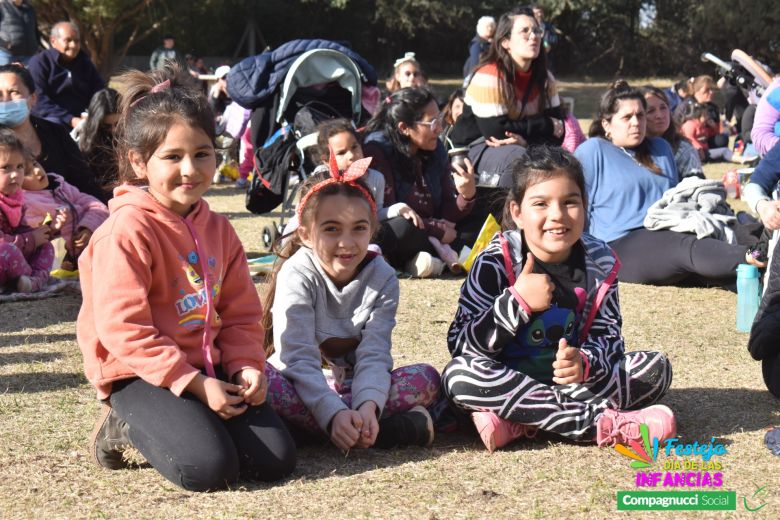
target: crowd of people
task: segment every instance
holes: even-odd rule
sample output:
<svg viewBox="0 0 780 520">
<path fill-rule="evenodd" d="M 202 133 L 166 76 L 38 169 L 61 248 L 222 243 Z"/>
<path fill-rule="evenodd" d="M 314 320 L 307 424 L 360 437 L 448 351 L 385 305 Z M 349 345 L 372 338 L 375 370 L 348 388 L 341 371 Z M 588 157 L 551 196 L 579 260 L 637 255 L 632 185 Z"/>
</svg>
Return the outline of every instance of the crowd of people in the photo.
<svg viewBox="0 0 780 520">
<path fill-rule="evenodd" d="M 780 228 L 780 150 L 765 133 L 767 117 L 780 115 L 780 100 L 769 87 L 757 110 L 760 161 L 744 195 L 761 220 L 738 218 L 729 210 L 723 185 L 703 178 L 702 162 L 733 159 L 727 127 L 713 101 L 714 79 L 702 75 L 668 93 L 655 86 L 633 87 L 621 79 L 604 93 L 586 136 L 562 99 L 548 60 L 558 36 L 541 9 L 528 6 L 479 20 L 464 69 L 464 85 L 442 103 L 433 95 L 414 52 L 396 60 L 385 91 L 362 129 L 347 119 L 331 119 L 317 125 L 316 165 L 302 183 L 295 214 L 277 243 L 278 258 L 260 299 L 250 274 L 243 245 L 226 217 L 212 211 L 204 198 L 219 169 L 218 139 L 241 142 L 242 183 L 253 168 L 252 113 L 229 98 L 229 67 L 217 69 L 214 89 L 204 92 L 196 59 L 179 55 L 170 36 L 152 57 L 149 72 L 129 71 L 116 78 L 117 90 L 108 88 L 80 46 L 79 27 L 64 21 L 52 27 L 51 48 L 29 57 L 29 69 L 20 63 L 0 64 L 0 283 L 5 292 L 36 292 L 45 289 L 54 259 L 53 239 L 65 239 L 64 269 L 79 271 L 83 301 L 76 332 L 87 376 L 102 404 L 90 443 L 91 457 L 104 469 L 126 468 L 125 451 L 132 445 L 167 479 L 187 490 L 223 489 L 242 478 L 276 482 L 295 470 L 297 443 L 328 439 L 339 450 L 432 445 L 435 433 L 471 423 L 489 452 L 544 430 L 568 440 L 606 446 L 638 442 L 642 423 L 659 442 L 676 435 L 675 412 L 660 403 L 672 381 L 672 361 L 652 349 L 626 352 L 617 283 L 733 285 L 737 266 L 745 262 L 767 270 L 767 291 L 749 344 L 772 394 L 780 395 L 780 355 L 773 341 L 780 328 L 775 301 L 780 293 L 780 264 L 757 254 Z M 400 293 L 398 270 L 420 278 L 463 274 L 462 252 L 472 247 L 489 216 L 501 225 L 466 271 L 446 340 L 452 359 L 441 372 L 427 363 L 394 367 L 391 340 Z M 678 210 L 670 200 L 703 201 L 694 212 Z M 78 145 L 68 132 L 78 127 Z"/>
</svg>

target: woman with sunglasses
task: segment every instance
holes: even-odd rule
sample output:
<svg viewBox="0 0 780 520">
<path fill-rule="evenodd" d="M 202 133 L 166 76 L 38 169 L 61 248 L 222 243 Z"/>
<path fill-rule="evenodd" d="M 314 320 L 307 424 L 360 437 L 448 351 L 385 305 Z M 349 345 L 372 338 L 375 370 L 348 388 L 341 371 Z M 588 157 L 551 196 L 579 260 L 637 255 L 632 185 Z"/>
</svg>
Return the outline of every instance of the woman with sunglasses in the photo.
<svg viewBox="0 0 780 520">
<path fill-rule="evenodd" d="M 423 72 L 420 64 L 416 59 L 414 52 L 406 52 L 403 57 L 396 60 L 394 64 L 393 75 L 386 83 L 387 91 L 391 94 L 403 88 L 414 87 L 427 87 L 427 79 Z"/>
<path fill-rule="evenodd" d="M 476 190 L 473 170 L 469 163 L 465 167 L 455 166 L 451 175 L 449 159 L 439 136 L 444 128 L 435 98 L 426 88 L 403 88 L 387 97 L 379 110 L 367 124 L 363 150 L 364 156 L 373 158 L 371 166 L 385 176 L 385 206 L 389 207 L 388 220 L 382 222 L 377 240 L 386 259 L 396 268 L 405 270 L 414 276 L 423 277 L 435 276 L 441 273 L 443 265 L 436 257 L 438 244 L 448 245 L 457 252 L 464 245 L 472 245 L 458 231 L 457 223 L 472 212 Z"/>
<path fill-rule="evenodd" d="M 464 112 L 456 124 L 450 137 L 456 146 L 471 146 L 469 156 L 477 163 L 478 172 L 489 171 L 494 174 L 500 173 L 500 164 L 508 164 L 512 156 L 524 154 L 525 147 L 530 144 L 561 145 L 564 134 L 564 118 L 554 78 L 546 68 L 545 53 L 541 52 L 543 33 L 530 6 L 520 6 L 502 15 L 499 20 L 490 49 L 478 65 L 466 91 Z M 494 180 L 482 178 L 480 184 L 511 186 L 511 175 L 491 175 Z M 484 137 L 484 144 L 478 143 Z"/>
</svg>

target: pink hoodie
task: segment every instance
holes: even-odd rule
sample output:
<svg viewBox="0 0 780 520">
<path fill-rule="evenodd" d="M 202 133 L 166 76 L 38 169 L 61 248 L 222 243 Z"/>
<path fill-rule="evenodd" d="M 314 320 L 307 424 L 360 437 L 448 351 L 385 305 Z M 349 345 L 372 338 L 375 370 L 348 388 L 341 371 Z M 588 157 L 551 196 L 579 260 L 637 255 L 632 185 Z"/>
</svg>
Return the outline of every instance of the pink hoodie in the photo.
<svg viewBox="0 0 780 520">
<path fill-rule="evenodd" d="M 50 186 L 42 190 L 32 191 L 25 190 L 25 219 L 30 227 L 35 228 L 41 226 L 48 212 L 53 218 L 58 208 L 65 206 L 70 209 L 69 221 L 63 226 L 61 233 L 69 249 L 74 232 L 81 228 L 85 228 L 93 232 L 109 217 L 108 208 L 101 201 L 90 195 L 81 192 L 74 186 L 66 182 L 62 176 L 54 173 L 48 173 Z"/>
<path fill-rule="evenodd" d="M 221 366 L 229 378 L 244 368 L 264 369 L 262 310 L 257 292 L 251 278 L 242 244 L 227 218 L 211 211 L 205 201 L 199 201 L 189 215 L 182 217 L 164 207 L 140 187 L 119 186 L 109 204 L 111 215 L 96 231 L 79 260 L 83 301 L 77 322 L 77 338 L 84 360 L 86 376 L 97 389 L 99 399 L 110 396 L 112 382 L 136 376 L 179 395 L 205 365 L 204 337 L 210 337 L 208 351 L 214 366 Z M 211 288 L 213 311 L 209 307 L 204 283 L 207 279 Z"/>
</svg>

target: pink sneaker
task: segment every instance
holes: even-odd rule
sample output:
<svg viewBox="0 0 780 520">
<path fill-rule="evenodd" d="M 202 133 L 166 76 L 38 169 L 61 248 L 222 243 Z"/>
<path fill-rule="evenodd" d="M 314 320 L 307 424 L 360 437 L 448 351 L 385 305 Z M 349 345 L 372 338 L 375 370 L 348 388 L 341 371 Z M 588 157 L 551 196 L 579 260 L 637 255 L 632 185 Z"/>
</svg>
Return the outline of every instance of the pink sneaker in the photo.
<svg viewBox="0 0 780 520">
<path fill-rule="evenodd" d="M 672 411 L 666 405 L 655 405 L 635 411 L 621 411 L 610 409 L 606 410 L 597 421 L 597 427 L 596 442 L 599 447 L 610 446 L 617 444 L 627 444 L 632 440 L 641 441 L 640 424 L 645 423 L 648 427 L 650 440 L 656 438 L 661 442 L 666 439 L 676 436 L 676 420 Z"/>
<path fill-rule="evenodd" d="M 471 417 L 483 442 L 490 453 L 494 452 L 498 448 L 505 446 L 513 440 L 522 437 L 532 438 L 536 436 L 538 429 L 535 427 L 506 420 L 501 418 L 493 412 L 473 412 Z"/>
</svg>

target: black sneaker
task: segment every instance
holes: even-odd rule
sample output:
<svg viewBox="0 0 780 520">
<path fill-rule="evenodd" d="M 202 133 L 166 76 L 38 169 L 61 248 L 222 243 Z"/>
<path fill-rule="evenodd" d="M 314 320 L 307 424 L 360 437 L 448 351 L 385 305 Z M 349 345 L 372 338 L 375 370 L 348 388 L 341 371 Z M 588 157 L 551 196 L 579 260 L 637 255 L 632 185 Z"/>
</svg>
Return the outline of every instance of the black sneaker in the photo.
<svg viewBox="0 0 780 520">
<path fill-rule="evenodd" d="M 433 442 L 434 436 L 433 422 L 429 413 L 424 407 L 418 405 L 408 411 L 394 415 L 379 421 L 379 432 L 374 447 L 384 449 L 388 449 L 398 447 L 413 446 L 430 447 Z"/>
<path fill-rule="evenodd" d="M 131 445 L 127 433 L 128 427 L 126 422 L 117 416 L 109 405 L 103 403 L 100 413 L 93 430 L 90 441 L 90 452 L 95 463 L 101 467 L 114 470 L 125 468 L 128 464 L 123 457 L 124 450 Z"/>
</svg>

